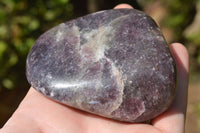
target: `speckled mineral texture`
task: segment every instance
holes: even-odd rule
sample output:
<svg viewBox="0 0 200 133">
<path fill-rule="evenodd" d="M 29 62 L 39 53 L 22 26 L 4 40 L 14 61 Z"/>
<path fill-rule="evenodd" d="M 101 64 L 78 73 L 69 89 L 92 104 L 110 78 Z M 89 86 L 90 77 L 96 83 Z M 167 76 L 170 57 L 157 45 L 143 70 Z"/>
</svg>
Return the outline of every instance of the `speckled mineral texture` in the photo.
<svg viewBox="0 0 200 133">
<path fill-rule="evenodd" d="M 152 119 L 167 109 L 172 101 L 175 94 L 176 82 L 176 73 L 174 61 L 172 57 L 166 42 L 155 22 L 148 16 L 142 12 L 132 9 L 116 9 L 98 12 L 63 23 L 51 29 L 39 37 L 32 48 L 27 59 L 27 78 L 29 82 L 36 90 L 53 99 L 72 107 L 112 119 L 129 122 L 140 122 Z"/>
</svg>

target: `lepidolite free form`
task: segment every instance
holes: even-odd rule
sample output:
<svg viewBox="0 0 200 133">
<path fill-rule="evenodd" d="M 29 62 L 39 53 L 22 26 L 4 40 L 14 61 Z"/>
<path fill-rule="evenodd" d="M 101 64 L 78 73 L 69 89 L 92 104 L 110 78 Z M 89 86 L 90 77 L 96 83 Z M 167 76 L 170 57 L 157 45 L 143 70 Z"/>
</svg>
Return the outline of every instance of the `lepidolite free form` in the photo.
<svg viewBox="0 0 200 133">
<path fill-rule="evenodd" d="M 38 38 L 29 53 L 26 64 L 26 72 L 29 83 L 37 90 L 46 96 L 66 105 L 78 109 L 108 118 L 128 122 L 141 122 L 152 119 L 166 110 L 170 105 L 175 95 L 176 87 L 176 74 L 175 63 L 165 40 L 160 30 L 154 21 L 149 16 L 142 12 L 134 9 L 115 9 L 97 12 L 63 23 L 49 30 Z"/>
</svg>

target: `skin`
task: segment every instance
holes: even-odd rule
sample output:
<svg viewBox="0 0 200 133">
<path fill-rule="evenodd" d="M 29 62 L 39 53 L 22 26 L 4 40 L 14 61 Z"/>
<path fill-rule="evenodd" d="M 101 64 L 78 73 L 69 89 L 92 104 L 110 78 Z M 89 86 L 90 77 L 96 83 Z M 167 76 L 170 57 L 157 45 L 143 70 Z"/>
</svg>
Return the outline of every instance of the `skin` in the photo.
<svg viewBox="0 0 200 133">
<path fill-rule="evenodd" d="M 33 133 L 96 133 L 147 133 L 184 133 L 185 118 L 187 103 L 188 76 L 189 72 L 189 57 L 187 49 L 183 45 L 179 43 L 173 43 L 169 46 L 175 60 L 177 69 L 177 94 L 170 108 L 165 112 L 151 121 L 151 124 L 135 123 L 125 123 L 112 120 L 101 117 L 77 110 L 73 109 L 69 107 L 58 103 L 49 99 L 38 92 L 31 87 L 29 91 L 17 109 L 12 116 L 3 127 L 0 131 L 0 133 L 26 133 L 24 132 Z M 121 4 L 117 6 L 116 5 L 115 9 L 120 8 L 133 8 L 129 5 L 125 4 Z"/>
</svg>

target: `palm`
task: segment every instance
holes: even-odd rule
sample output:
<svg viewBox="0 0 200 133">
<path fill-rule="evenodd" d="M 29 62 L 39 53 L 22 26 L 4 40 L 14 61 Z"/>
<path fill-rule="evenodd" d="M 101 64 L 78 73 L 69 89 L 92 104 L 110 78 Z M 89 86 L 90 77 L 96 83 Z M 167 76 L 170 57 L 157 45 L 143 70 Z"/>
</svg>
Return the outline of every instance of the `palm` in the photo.
<svg viewBox="0 0 200 133">
<path fill-rule="evenodd" d="M 158 132 L 159 130 L 152 126 L 147 124 L 138 124 L 124 123 L 111 120 L 107 119 L 80 111 L 67 107 L 64 105 L 59 104 L 43 96 L 31 88 L 31 89 L 28 94 L 24 100 L 21 104 L 18 112 L 22 113 L 29 117 L 31 120 L 36 121 L 38 125 L 43 132 L 48 133 L 55 132 L 53 133 L 62 132 L 72 131 L 79 132 L 88 132 L 89 129 L 92 132 L 100 132 L 102 133 L 111 132 L 115 133 L 122 132 L 128 131 L 126 132 L 134 131 L 134 132 L 138 130 L 141 132 L 141 131 L 146 132 L 146 131 L 155 133 L 156 131 Z M 21 111 L 19 110 L 22 109 Z M 16 114 L 17 116 L 17 111 Z"/>
</svg>

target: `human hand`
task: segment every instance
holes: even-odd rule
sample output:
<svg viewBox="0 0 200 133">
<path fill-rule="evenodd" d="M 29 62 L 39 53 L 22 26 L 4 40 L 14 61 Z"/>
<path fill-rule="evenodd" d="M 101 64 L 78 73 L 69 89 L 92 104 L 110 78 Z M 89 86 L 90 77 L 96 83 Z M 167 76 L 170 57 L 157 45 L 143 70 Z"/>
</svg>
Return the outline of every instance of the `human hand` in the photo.
<svg viewBox="0 0 200 133">
<path fill-rule="evenodd" d="M 168 110 L 151 121 L 151 125 L 149 124 L 137 123 L 126 123 L 115 121 L 74 109 L 64 105 L 58 103 L 44 96 L 32 88 L 31 87 L 28 93 L 15 112 L 0 131 L 0 133 L 38 133 L 85 133 L 83 132 L 91 133 L 89 132 L 96 133 L 139 133 L 137 132 L 144 133 L 184 133 L 184 127 L 186 108 L 187 98 L 188 78 L 189 64 L 189 58 L 188 53 L 185 47 L 181 44 L 177 43 L 172 43 L 170 47 L 172 54 L 176 62 L 177 72 L 177 94 L 172 105 Z M 115 8 L 132 8 L 130 5 L 122 4 L 115 7 Z"/>
</svg>

